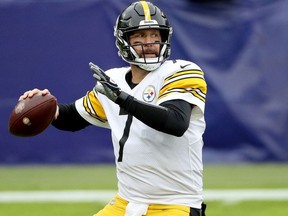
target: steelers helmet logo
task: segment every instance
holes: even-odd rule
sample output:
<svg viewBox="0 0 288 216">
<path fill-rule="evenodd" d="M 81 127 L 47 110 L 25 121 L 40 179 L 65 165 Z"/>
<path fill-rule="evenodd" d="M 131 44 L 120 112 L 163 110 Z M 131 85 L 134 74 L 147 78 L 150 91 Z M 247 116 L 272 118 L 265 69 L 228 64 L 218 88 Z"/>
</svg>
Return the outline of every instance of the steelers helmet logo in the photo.
<svg viewBox="0 0 288 216">
<path fill-rule="evenodd" d="M 149 86 L 147 87 L 146 87 L 143 93 L 143 98 L 145 102 L 152 102 L 154 99 L 156 95 L 155 91 L 155 87 L 153 86 Z"/>
</svg>

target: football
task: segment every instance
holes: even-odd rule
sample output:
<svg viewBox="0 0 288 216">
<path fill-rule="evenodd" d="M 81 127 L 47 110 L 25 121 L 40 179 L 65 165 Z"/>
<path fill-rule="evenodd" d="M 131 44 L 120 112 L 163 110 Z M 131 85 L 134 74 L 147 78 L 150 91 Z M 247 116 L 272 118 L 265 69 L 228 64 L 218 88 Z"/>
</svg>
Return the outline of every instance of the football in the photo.
<svg viewBox="0 0 288 216">
<path fill-rule="evenodd" d="M 31 98 L 27 98 L 23 100 L 19 101 L 12 111 L 10 116 L 9 121 L 8 129 L 10 133 L 16 136 L 27 137 L 34 136 L 44 131 L 50 124 L 54 118 L 56 112 L 57 106 L 57 101 L 54 95 L 48 94 L 44 95 L 40 94 L 36 94 Z"/>
</svg>

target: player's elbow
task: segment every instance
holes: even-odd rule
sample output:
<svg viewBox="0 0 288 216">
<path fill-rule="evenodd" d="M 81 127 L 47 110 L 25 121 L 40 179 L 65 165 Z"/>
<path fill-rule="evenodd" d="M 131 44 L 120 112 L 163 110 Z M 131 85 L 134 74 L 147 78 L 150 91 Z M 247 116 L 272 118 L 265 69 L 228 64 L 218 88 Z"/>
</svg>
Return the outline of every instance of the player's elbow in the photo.
<svg viewBox="0 0 288 216">
<path fill-rule="evenodd" d="M 187 130 L 183 131 L 180 131 L 175 134 L 175 136 L 180 137 L 182 137 L 186 131 Z"/>
<path fill-rule="evenodd" d="M 174 135 L 178 137 L 179 137 L 183 136 L 186 131 L 188 128 L 189 127 L 181 127 L 183 128 L 178 128 L 178 130 L 176 130 Z"/>
<path fill-rule="evenodd" d="M 187 130 L 189 126 L 190 125 L 183 121 L 181 121 L 176 124 L 172 124 L 168 127 L 167 127 L 165 132 L 169 134 L 174 136 L 179 137 L 183 136 L 184 134 Z"/>
</svg>

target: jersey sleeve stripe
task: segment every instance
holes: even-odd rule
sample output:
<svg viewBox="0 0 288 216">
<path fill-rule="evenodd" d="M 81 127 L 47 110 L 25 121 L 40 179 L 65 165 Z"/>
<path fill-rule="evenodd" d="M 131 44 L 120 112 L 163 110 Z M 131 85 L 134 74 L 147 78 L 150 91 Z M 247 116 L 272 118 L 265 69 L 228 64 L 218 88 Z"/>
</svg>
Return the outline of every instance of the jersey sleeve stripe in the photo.
<svg viewBox="0 0 288 216">
<path fill-rule="evenodd" d="M 181 89 L 177 88 L 179 89 L 172 89 L 168 91 L 167 91 L 157 98 L 159 99 L 159 100 L 174 93 L 189 93 L 196 97 L 202 101 L 205 102 L 206 100 L 206 95 L 202 93 L 199 89 Z"/>
<path fill-rule="evenodd" d="M 107 122 L 107 119 L 103 108 L 96 96 L 94 95 L 94 91 L 89 91 L 84 98 L 83 103 L 83 107 L 84 105 L 85 110 L 89 115 L 98 120 L 102 122 Z"/>
<path fill-rule="evenodd" d="M 164 82 L 166 82 L 171 79 L 175 78 L 179 76 L 188 75 L 192 75 L 192 74 L 196 76 L 199 75 L 201 77 L 205 76 L 204 75 L 203 71 L 196 69 L 192 70 L 190 70 L 180 71 L 173 74 L 167 77 L 166 77 Z"/>
<path fill-rule="evenodd" d="M 200 70 L 188 70 L 186 71 L 181 71 L 174 74 L 166 78 L 160 91 L 158 98 L 160 101 L 160 99 L 169 95 L 173 93 L 189 93 L 196 97 L 202 101 L 205 102 L 206 99 L 207 87 L 204 77 L 204 73 Z"/>
</svg>

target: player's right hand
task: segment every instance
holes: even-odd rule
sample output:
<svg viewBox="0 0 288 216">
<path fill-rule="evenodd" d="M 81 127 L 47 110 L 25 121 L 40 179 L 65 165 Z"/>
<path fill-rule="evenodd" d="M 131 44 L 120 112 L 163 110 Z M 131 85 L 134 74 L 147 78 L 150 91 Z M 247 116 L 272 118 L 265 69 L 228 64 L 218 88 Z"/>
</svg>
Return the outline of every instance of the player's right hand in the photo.
<svg viewBox="0 0 288 216">
<path fill-rule="evenodd" d="M 34 90 L 29 90 L 25 92 L 19 97 L 18 101 L 25 99 L 28 97 L 31 98 L 35 95 L 38 94 L 46 95 L 47 94 L 51 94 L 49 90 L 48 89 L 40 90 L 36 88 L 32 89 Z"/>
<path fill-rule="evenodd" d="M 25 92 L 19 97 L 18 101 L 24 100 L 24 99 L 28 98 L 32 98 L 34 95 L 39 94 L 44 95 L 51 94 L 49 90 L 47 89 L 39 90 L 41 89 L 35 88 L 31 90 L 29 90 Z M 56 120 L 58 118 L 59 114 L 59 106 L 57 105 L 56 113 L 55 114 L 54 119 Z"/>
</svg>

